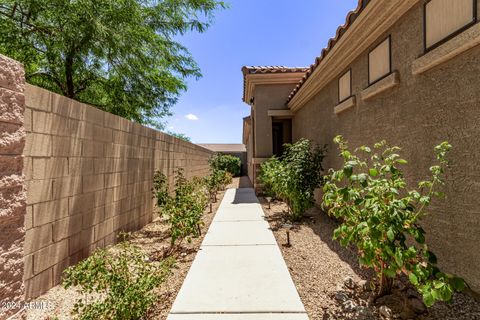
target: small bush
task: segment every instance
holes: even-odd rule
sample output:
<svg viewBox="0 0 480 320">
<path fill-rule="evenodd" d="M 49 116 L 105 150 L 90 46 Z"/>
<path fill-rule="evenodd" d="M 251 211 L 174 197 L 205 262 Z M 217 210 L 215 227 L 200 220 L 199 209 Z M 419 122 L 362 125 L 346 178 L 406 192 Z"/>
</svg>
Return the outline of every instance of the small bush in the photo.
<svg viewBox="0 0 480 320">
<path fill-rule="evenodd" d="M 171 245 L 173 248 L 177 240 L 183 241 L 185 239 L 190 242 L 191 238 L 199 235 L 202 222 L 203 213 L 208 201 L 207 189 L 202 180 L 196 179 L 189 181 L 184 177 L 183 170 L 179 168 L 175 173 L 175 189 L 170 196 L 166 177 L 160 172 L 156 173 L 154 179 L 154 194 L 157 200 L 157 206 L 161 209 L 161 213 L 169 225 L 169 230 L 171 238 Z"/>
<path fill-rule="evenodd" d="M 292 220 L 299 220 L 307 210 L 313 206 L 315 202 L 314 195 L 314 190 L 321 186 L 322 180 L 322 162 L 326 152 L 326 147 L 313 146 L 311 141 L 307 139 L 301 139 L 293 144 L 286 144 L 284 153 L 280 159 L 273 158 L 262 164 L 261 169 L 260 179 L 266 186 L 267 191 L 286 201 L 291 210 L 291 216 Z"/>
<path fill-rule="evenodd" d="M 323 206 L 332 215 L 340 219 L 343 223 L 334 231 L 334 238 L 339 239 L 341 244 L 345 246 L 352 244 L 358 248 L 360 264 L 374 269 L 378 277 L 380 285 L 377 291 L 377 297 L 390 293 L 394 279 L 404 273 L 423 296 L 424 303 L 431 307 L 437 300 L 446 301 L 451 300 L 453 291 L 464 289 L 464 281 L 457 277 L 441 272 L 437 266 L 437 258 L 425 242 L 425 231 L 420 224 L 421 219 L 428 214 L 427 209 L 433 198 L 443 196 L 437 190 L 443 183 L 444 171 L 448 164 L 446 156 L 451 147 L 446 141 L 434 148 L 438 163 L 430 168 L 431 178 L 418 184 L 418 190 L 408 188 L 401 167 L 408 163 L 397 154 L 401 149 L 397 147 L 389 147 L 385 141 L 375 144 L 373 149 L 363 145 L 352 153 L 340 135 L 333 140 L 339 146 L 344 163 L 340 170 L 331 170 L 324 186 Z"/>
<path fill-rule="evenodd" d="M 79 291 L 84 294 L 84 298 L 78 300 L 75 304 L 72 314 L 83 320 L 126 320 L 142 318 L 157 297 L 153 290 L 166 280 L 175 261 L 170 258 L 160 263 L 152 263 L 148 261 L 148 257 L 137 248 L 128 242 L 121 242 L 118 247 L 107 249 L 98 249 L 88 258 L 76 265 L 68 268 L 64 272 L 63 286 L 67 288 L 77 286 Z M 95 294 L 95 299 L 89 302 L 86 295 Z"/>
<path fill-rule="evenodd" d="M 210 160 L 210 166 L 212 170 L 218 170 L 225 171 L 230 173 L 234 176 L 240 176 L 241 170 L 241 159 L 237 157 L 231 155 L 227 155 L 216 153 Z"/>
</svg>

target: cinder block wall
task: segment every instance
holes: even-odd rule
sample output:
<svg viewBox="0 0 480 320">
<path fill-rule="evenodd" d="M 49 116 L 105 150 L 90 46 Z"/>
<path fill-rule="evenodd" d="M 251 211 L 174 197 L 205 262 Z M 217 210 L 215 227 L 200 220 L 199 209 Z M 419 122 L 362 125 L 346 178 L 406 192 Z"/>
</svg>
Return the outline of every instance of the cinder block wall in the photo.
<svg viewBox="0 0 480 320">
<path fill-rule="evenodd" d="M 25 282 L 27 298 L 36 297 L 58 283 L 65 268 L 88 256 L 94 249 L 114 243 L 119 232 L 136 230 L 151 221 L 154 208 L 151 190 L 154 170 L 162 170 L 172 182 L 174 169 L 180 167 L 184 168 L 187 177 L 207 175 L 210 151 L 195 145 L 99 110 L 93 107 L 27 84 L 25 93 L 26 99 L 25 124 L 27 135 L 25 151 L 25 174 L 28 193 L 27 202 L 25 250 Z"/>
<path fill-rule="evenodd" d="M 23 311 L 14 307 L 23 301 L 24 288 L 22 279 L 23 275 L 23 245 L 25 232 L 24 225 L 24 219 L 26 207 L 26 197 L 24 187 L 24 178 L 22 174 L 23 164 L 22 154 L 25 143 L 25 130 L 23 126 L 25 105 L 24 90 L 25 84 L 23 67 L 20 63 L 0 55 L 0 304 L 0 320 L 12 316 L 20 318 Z"/>
</svg>

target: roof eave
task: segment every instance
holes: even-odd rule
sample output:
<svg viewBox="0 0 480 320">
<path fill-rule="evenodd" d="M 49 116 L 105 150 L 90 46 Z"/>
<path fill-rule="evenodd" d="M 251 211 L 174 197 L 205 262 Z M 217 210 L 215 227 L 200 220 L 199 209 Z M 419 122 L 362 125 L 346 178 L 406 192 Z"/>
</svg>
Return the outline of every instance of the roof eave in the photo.
<svg viewBox="0 0 480 320">
<path fill-rule="evenodd" d="M 293 111 L 297 111 L 327 84 L 334 79 L 356 59 L 360 54 L 366 50 L 402 16 L 416 4 L 421 0 L 388 1 L 376 0 L 360 0 L 359 5 L 356 10 L 348 14 L 346 24 L 338 29 L 336 37 L 330 40 L 327 48 L 323 49 L 321 56 L 317 57 L 315 62 L 306 73 L 297 86 L 290 95 L 287 101 L 288 107 Z M 352 15 L 356 15 L 354 19 Z"/>
</svg>

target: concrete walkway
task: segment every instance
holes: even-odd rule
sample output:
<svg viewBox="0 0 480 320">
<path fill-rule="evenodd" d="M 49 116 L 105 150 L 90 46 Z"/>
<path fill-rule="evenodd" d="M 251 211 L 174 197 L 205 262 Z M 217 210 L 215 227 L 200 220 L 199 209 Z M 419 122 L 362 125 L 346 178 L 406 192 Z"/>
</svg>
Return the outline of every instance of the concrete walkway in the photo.
<svg viewBox="0 0 480 320">
<path fill-rule="evenodd" d="M 300 299 L 269 225 L 265 220 L 263 211 L 252 188 L 228 189 L 213 221 L 170 312 L 168 320 L 308 320 L 306 312 Z"/>
</svg>

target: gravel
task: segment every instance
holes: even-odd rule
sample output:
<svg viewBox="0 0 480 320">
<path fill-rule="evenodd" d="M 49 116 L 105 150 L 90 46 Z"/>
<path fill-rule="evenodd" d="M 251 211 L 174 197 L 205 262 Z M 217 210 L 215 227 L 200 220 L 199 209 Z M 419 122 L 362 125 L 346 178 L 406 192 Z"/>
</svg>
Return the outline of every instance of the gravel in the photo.
<svg viewBox="0 0 480 320">
<path fill-rule="evenodd" d="M 413 304 L 418 311 L 422 309 L 420 300 L 408 296 L 408 283 L 397 283 L 393 294 L 384 299 L 384 305 L 380 304 L 369 306 L 368 299 L 371 294 L 369 290 L 369 281 L 374 276 L 372 272 L 359 266 L 355 249 L 341 247 L 337 241 L 332 240 L 333 231 L 338 225 L 318 208 L 311 209 L 300 223 L 294 223 L 292 227 L 286 228 L 285 225 L 292 224 L 286 218 L 287 207 L 284 203 L 276 201 L 272 202 L 270 211 L 266 201 L 260 198 L 265 212 L 302 301 L 311 320 L 342 319 L 390 319 L 455 320 L 469 320 L 480 319 L 480 303 L 468 295 L 463 293 L 455 294 L 453 304 L 438 303 L 421 315 L 416 314 L 409 309 L 410 313 L 405 312 L 400 314 L 407 304 Z M 290 234 L 290 247 L 287 243 L 287 229 Z"/>
<path fill-rule="evenodd" d="M 192 239 L 191 243 L 183 243 L 181 249 L 174 253 L 176 261 L 176 265 L 167 281 L 161 287 L 157 289 L 158 300 L 150 309 L 145 319 L 166 319 L 168 314 L 177 295 L 207 231 L 224 195 L 224 192 L 219 192 L 216 203 L 213 204 L 213 213 L 209 213 L 209 208 L 206 209 L 204 217 L 204 224 L 201 228 L 202 236 Z M 28 310 L 27 315 L 27 319 L 44 320 L 55 320 L 72 319 L 70 313 L 76 300 L 83 297 L 73 287 L 67 290 L 60 286 L 56 286 L 43 295 L 34 300 L 37 302 L 44 301 L 45 308 L 34 310 Z M 160 218 L 156 218 L 153 222 L 147 225 L 139 231 L 132 233 L 131 241 L 150 256 L 151 260 L 161 258 L 162 254 L 170 246 L 170 239 L 167 226 Z M 236 188 L 245 184 L 243 180 L 241 182 L 239 178 L 234 178 L 233 182 L 226 188 Z M 91 300 L 96 297 L 90 297 Z"/>
</svg>

